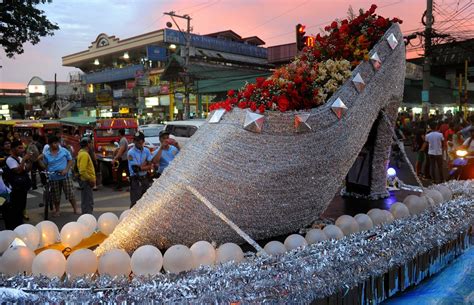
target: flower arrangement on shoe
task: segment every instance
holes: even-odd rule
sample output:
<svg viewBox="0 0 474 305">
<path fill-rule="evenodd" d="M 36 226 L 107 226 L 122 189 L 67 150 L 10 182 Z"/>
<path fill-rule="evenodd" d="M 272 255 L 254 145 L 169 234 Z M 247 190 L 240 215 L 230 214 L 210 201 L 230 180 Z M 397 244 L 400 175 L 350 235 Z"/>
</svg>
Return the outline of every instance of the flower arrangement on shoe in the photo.
<svg viewBox="0 0 474 305">
<path fill-rule="evenodd" d="M 255 112 L 263 113 L 267 110 L 278 110 L 282 112 L 293 110 L 300 110 L 313 108 L 324 104 L 350 76 L 352 71 L 362 60 L 368 60 L 368 52 L 379 40 L 393 23 L 403 23 L 397 18 L 389 19 L 375 14 L 376 5 L 372 5 L 370 9 L 366 11 L 360 10 L 357 17 L 350 10 L 348 18 L 341 21 L 334 21 L 324 28 L 325 35 L 316 34 L 314 47 L 305 47 L 301 54 L 297 56 L 293 62 L 278 69 L 267 79 L 261 77 L 256 79 L 256 83 L 248 83 L 237 92 L 229 89 L 226 101 L 215 103 L 210 107 L 210 111 L 222 108 L 230 111 L 233 107 L 248 108 Z"/>
</svg>

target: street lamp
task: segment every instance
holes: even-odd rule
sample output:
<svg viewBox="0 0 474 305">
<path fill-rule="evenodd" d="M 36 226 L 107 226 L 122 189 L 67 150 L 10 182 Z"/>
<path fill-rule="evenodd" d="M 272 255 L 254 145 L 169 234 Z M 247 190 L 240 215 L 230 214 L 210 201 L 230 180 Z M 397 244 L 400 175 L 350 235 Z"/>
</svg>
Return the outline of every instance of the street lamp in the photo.
<svg viewBox="0 0 474 305">
<path fill-rule="evenodd" d="M 190 25 L 191 18 L 188 14 L 182 15 L 177 15 L 173 10 L 168 13 L 164 13 L 165 15 L 169 15 L 176 26 L 185 39 L 186 44 L 184 74 L 185 99 L 185 104 L 184 119 L 189 119 L 190 115 L 189 87 L 189 83 L 190 81 L 188 71 L 190 55 L 190 44 L 191 38 L 190 34 L 191 30 L 191 23 Z M 183 32 L 177 23 L 174 17 L 188 20 L 187 21 L 187 25 L 186 34 L 185 36 Z M 166 25 L 169 29 L 172 27 L 172 23 L 167 21 Z M 170 47 L 171 49 L 171 44 Z"/>
</svg>

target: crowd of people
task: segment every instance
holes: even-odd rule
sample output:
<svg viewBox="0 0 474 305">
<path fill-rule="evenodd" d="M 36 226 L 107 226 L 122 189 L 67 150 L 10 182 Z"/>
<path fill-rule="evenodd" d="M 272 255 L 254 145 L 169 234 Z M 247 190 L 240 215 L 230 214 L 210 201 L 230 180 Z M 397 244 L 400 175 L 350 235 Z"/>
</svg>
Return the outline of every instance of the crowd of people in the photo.
<svg viewBox="0 0 474 305">
<path fill-rule="evenodd" d="M 42 186 L 49 185 L 54 217 L 60 216 L 60 205 L 62 193 L 71 204 L 74 214 L 89 214 L 93 212 L 94 204 L 93 190 L 97 188 L 97 163 L 94 150 L 90 137 L 85 137 L 80 140 L 80 148 L 75 159 L 72 147 L 66 144 L 58 133 L 49 137 L 47 143 L 42 143 L 38 135 L 16 133 L 11 137 L 0 134 L 1 145 L 0 150 L 0 204 L 6 229 L 13 229 L 29 218 L 26 209 L 28 190 L 38 188 L 37 177 L 39 173 Z M 143 132 L 138 132 L 134 135 L 133 146 L 130 147 L 123 129 L 118 132 L 121 136 L 118 148 L 115 153 L 114 162 L 117 166 L 117 181 L 116 190 L 121 191 L 124 183 L 121 173 L 126 172 L 130 183 L 130 206 L 135 205 L 151 184 L 152 180 L 159 177 L 181 149 L 178 143 L 165 130 L 160 133 L 160 145 L 152 153 L 149 148 L 144 146 L 145 138 Z M 78 181 L 81 192 L 81 200 L 79 209 L 75 196 L 74 180 Z"/>
<path fill-rule="evenodd" d="M 448 112 L 442 115 L 437 113 L 425 119 L 420 115 L 411 116 L 407 113 L 400 113 L 398 117 L 396 130 L 398 138 L 407 144 L 412 145 L 413 150 L 416 154 L 415 170 L 417 175 L 423 179 L 430 180 L 435 183 L 439 183 L 447 180 L 447 168 L 456 157 L 455 151 L 461 147 L 465 148 L 470 154 L 474 154 L 474 140 L 473 142 L 474 129 L 473 125 L 474 119 L 474 114 L 465 118 L 462 112 L 454 114 Z"/>
</svg>

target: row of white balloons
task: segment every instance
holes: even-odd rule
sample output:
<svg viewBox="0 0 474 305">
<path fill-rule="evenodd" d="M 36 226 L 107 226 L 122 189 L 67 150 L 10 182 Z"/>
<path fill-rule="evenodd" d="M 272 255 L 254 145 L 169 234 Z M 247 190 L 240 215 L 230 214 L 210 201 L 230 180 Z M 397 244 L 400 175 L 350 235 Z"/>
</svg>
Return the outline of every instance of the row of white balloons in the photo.
<svg viewBox="0 0 474 305">
<path fill-rule="evenodd" d="M 222 244 L 216 251 L 210 243 L 203 241 L 198 241 L 190 248 L 183 245 L 175 245 L 169 248 L 163 257 L 159 249 L 150 245 L 145 245 L 135 250 L 131 257 L 123 249 L 114 249 L 107 252 L 99 258 L 89 249 L 80 249 L 75 251 L 66 259 L 61 251 L 53 249 L 44 250 L 37 255 L 28 246 L 15 246 L 7 249 L 0 259 L 0 272 L 9 275 L 14 275 L 20 273 L 32 274 L 36 276 L 43 275 L 50 278 L 61 277 L 66 273 L 70 279 L 80 276 L 93 276 L 97 271 L 100 275 L 121 276 L 129 276 L 132 271 L 134 275 L 152 275 L 160 273 L 162 267 L 166 272 L 177 273 L 190 270 L 203 265 L 213 265 L 231 261 L 238 262 L 244 260 L 244 253 L 238 245 L 231 243 Z"/>
<path fill-rule="evenodd" d="M 82 239 L 91 235 L 98 225 L 100 231 L 107 235 L 111 233 L 120 220 L 112 213 L 101 214 L 97 222 L 93 215 L 83 215 L 75 222 L 66 224 L 58 234 L 58 227 L 54 223 L 47 221 L 39 223 L 36 228 L 30 225 L 23 225 L 18 227 L 13 231 L 0 231 L 0 253 L 6 252 L 0 259 L 0 272 L 11 275 L 24 272 L 36 275 L 42 274 L 50 277 L 61 276 L 65 273 L 71 277 L 83 275 L 91 275 L 96 272 L 113 276 L 122 275 L 128 275 L 132 272 L 136 275 L 155 274 L 159 273 L 162 267 L 166 272 L 177 273 L 190 270 L 201 265 L 211 265 L 230 261 L 239 262 L 244 259 L 244 253 L 238 245 L 231 243 L 222 244 L 217 250 L 209 243 L 205 241 L 197 242 L 189 248 L 183 245 L 176 245 L 169 248 L 163 257 L 159 249 L 148 244 L 137 249 L 131 257 L 123 250 L 113 249 L 97 259 L 93 251 L 86 249 L 74 251 L 67 260 L 59 250 L 46 250 L 35 256 L 33 250 L 39 246 L 46 246 L 55 242 L 61 237 L 61 242 L 71 247 L 77 245 Z M 420 196 L 410 195 L 405 198 L 404 203 L 397 202 L 391 206 L 390 211 L 375 209 L 370 210 L 367 214 L 358 214 L 353 217 L 348 215 L 340 216 L 336 221 L 335 225 L 326 225 L 323 230 L 315 229 L 308 231 L 305 237 L 295 234 L 288 236 L 283 243 L 276 241 L 271 241 L 265 245 L 264 250 L 271 255 L 278 255 L 297 248 L 329 239 L 339 239 L 346 235 L 370 229 L 374 226 L 420 213 L 430 206 L 439 204 L 452 198 L 452 193 L 447 187 L 439 185 L 436 189 L 428 190 Z M 27 247 L 21 246 L 9 247 L 14 237 L 19 237 L 26 243 Z M 120 221 L 127 214 L 128 210 L 121 214 Z M 41 232 L 40 236 L 35 235 L 34 231 Z M 29 226 L 35 229 L 27 228 L 21 226 Z"/>
<path fill-rule="evenodd" d="M 391 223 L 396 219 L 400 219 L 419 214 L 428 208 L 452 199 L 452 193 L 449 188 L 443 185 L 437 185 L 435 188 L 427 190 L 419 196 L 413 195 L 409 195 L 405 198 L 403 203 L 399 202 L 392 204 L 389 211 L 376 208 L 370 210 L 365 214 L 358 214 L 353 217 L 348 215 L 342 215 L 336 220 L 335 225 L 328 225 L 322 229 L 312 229 L 307 232 L 305 237 L 295 234 L 288 236 L 283 243 L 276 241 L 272 241 L 266 244 L 264 248 L 265 252 L 272 255 L 276 255 L 311 244 L 330 239 L 339 239 L 347 235 L 361 231 L 369 230 L 375 226 L 385 223 Z"/>
</svg>

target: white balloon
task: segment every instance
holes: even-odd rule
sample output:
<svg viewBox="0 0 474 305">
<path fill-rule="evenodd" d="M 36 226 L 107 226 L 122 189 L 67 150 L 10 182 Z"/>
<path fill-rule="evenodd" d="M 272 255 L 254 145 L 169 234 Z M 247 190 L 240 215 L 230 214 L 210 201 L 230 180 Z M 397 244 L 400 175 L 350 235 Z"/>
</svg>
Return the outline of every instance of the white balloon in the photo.
<svg viewBox="0 0 474 305">
<path fill-rule="evenodd" d="M 308 244 L 305 238 L 302 236 L 298 234 L 294 234 L 290 235 L 285 239 L 284 244 L 286 248 L 288 251 L 302 247 L 300 248 L 302 248 L 306 246 Z"/>
<path fill-rule="evenodd" d="M 160 273 L 163 263 L 163 257 L 159 249 L 151 245 L 144 245 L 135 250 L 131 258 L 131 268 L 132 272 L 136 275 L 154 275 Z"/>
<path fill-rule="evenodd" d="M 129 209 L 125 209 L 127 210 L 124 210 L 121 214 L 119 218 L 119 222 L 120 222 L 129 214 L 131 210 Z"/>
<path fill-rule="evenodd" d="M 391 211 L 385 210 L 383 210 L 381 211 L 385 214 L 385 218 L 384 223 L 392 223 L 394 221 L 394 217 L 393 216 L 390 212 Z"/>
<path fill-rule="evenodd" d="M 337 226 L 343 231 L 344 235 L 349 235 L 353 233 L 355 233 L 359 231 L 359 226 L 357 222 L 352 216 L 348 215 L 342 215 L 336 220 L 335 225 Z"/>
<path fill-rule="evenodd" d="M 42 221 L 35 226 L 38 230 L 40 234 L 40 242 L 39 246 L 41 247 L 45 247 L 55 243 L 58 242 L 60 237 L 59 230 L 56 224 L 50 221 L 45 220 L 47 221 Z"/>
<path fill-rule="evenodd" d="M 62 277 L 66 269 L 66 260 L 63 254 L 58 250 L 51 249 L 47 249 L 38 254 L 34 259 L 32 265 L 32 273 L 36 276 L 43 275 L 49 278 Z"/>
<path fill-rule="evenodd" d="M 428 189 L 430 190 L 426 190 L 423 195 L 425 195 L 430 198 L 434 200 L 435 205 L 438 205 L 444 202 L 445 201 L 442 193 L 436 189 Z"/>
<path fill-rule="evenodd" d="M 0 254 L 4 253 L 8 248 L 13 241 L 14 239 L 18 237 L 17 233 L 11 230 L 2 230 L 4 231 L 0 231 Z"/>
<path fill-rule="evenodd" d="M 373 228 L 373 222 L 371 218 L 366 214 L 361 213 L 356 215 L 355 214 L 354 218 L 357 222 L 359 226 L 359 230 L 362 231 L 364 231 L 369 230 Z"/>
<path fill-rule="evenodd" d="M 68 258 L 66 262 L 66 274 L 71 278 L 82 276 L 92 276 L 97 271 L 98 265 L 98 261 L 97 257 L 93 251 L 89 249 L 80 249 L 71 253 Z"/>
<path fill-rule="evenodd" d="M 1 259 L 2 269 L 5 274 L 12 276 L 21 273 L 31 274 L 32 268 L 32 263 L 36 255 L 29 247 L 23 246 L 16 246 L 6 250 Z"/>
<path fill-rule="evenodd" d="M 174 245 L 167 250 L 164 255 L 163 260 L 163 266 L 164 270 L 168 272 L 177 274 L 184 271 L 190 271 L 193 267 L 193 256 L 191 250 L 187 246 L 183 245 Z"/>
<path fill-rule="evenodd" d="M 278 241 L 270 241 L 265 245 L 264 250 L 267 254 L 277 256 L 275 255 L 279 255 L 285 253 L 287 250 L 283 243 L 282 243 Z"/>
<path fill-rule="evenodd" d="M 213 265 L 215 264 L 216 258 L 216 251 L 212 245 L 209 242 L 205 241 L 198 241 L 192 245 L 190 249 L 192 253 L 193 256 L 194 268 L 196 268 L 202 265 L 206 266 Z"/>
<path fill-rule="evenodd" d="M 422 213 L 428 206 L 427 201 L 415 195 L 410 195 L 405 198 L 403 202 L 407 207 L 409 210 L 411 215 L 414 215 Z"/>
<path fill-rule="evenodd" d="M 421 196 L 420 194 L 420 199 L 424 202 L 425 202 L 427 207 L 434 207 L 436 206 L 435 202 L 432 198 L 427 196 L 428 195 L 423 194 Z"/>
<path fill-rule="evenodd" d="M 380 209 L 376 208 L 369 210 L 367 214 L 371 219 L 372 221 L 374 226 L 376 226 L 382 224 L 386 221 L 386 216 L 384 212 Z"/>
<path fill-rule="evenodd" d="M 14 231 L 18 236 L 19 238 L 23 240 L 28 247 L 33 250 L 37 249 L 38 246 L 40 241 L 40 234 L 37 228 L 30 224 L 22 224 L 14 229 Z"/>
<path fill-rule="evenodd" d="M 82 224 L 85 225 L 86 229 L 85 234 L 85 238 L 90 237 L 97 229 L 97 221 L 95 217 L 91 214 L 82 214 L 77 220 L 77 222 Z"/>
<path fill-rule="evenodd" d="M 306 233 L 305 238 L 308 244 L 314 244 L 328 239 L 328 238 L 322 229 L 311 229 Z"/>
<path fill-rule="evenodd" d="M 396 202 L 390 207 L 390 211 L 395 219 L 400 219 L 405 218 L 410 216 L 410 213 L 408 208 L 405 204 L 400 202 Z"/>
<path fill-rule="evenodd" d="M 62 228 L 60 232 L 61 242 L 64 246 L 69 247 L 73 247 L 77 245 L 83 240 L 84 236 L 84 225 L 80 224 L 76 222 L 70 222 L 65 225 Z"/>
<path fill-rule="evenodd" d="M 233 261 L 237 263 L 241 262 L 244 258 L 244 254 L 241 248 L 237 244 L 233 243 L 225 243 L 220 246 L 217 250 L 216 257 L 216 262 L 219 263 L 224 263 L 226 262 Z"/>
<path fill-rule="evenodd" d="M 439 185 L 435 186 L 436 191 L 437 190 L 442 194 L 444 201 L 448 201 L 452 199 L 453 197 L 452 191 L 446 186 L 444 185 Z"/>
<path fill-rule="evenodd" d="M 98 267 L 98 271 L 101 276 L 107 274 L 113 277 L 116 276 L 129 276 L 131 269 L 131 261 L 130 257 L 127 252 L 122 249 L 113 249 L 108 251 L 103 255 L 99 258 Z"/>
<path fill-rule="evenodd" d="M 344 233 L 342 231 L 338 226 L 332 225 L 328 225 L 323 228 L 323 231 L 329 239 L 340 239 L 344 237 Z"/>
<path fill-rule="evenodd" d="M 99 229 L 103 234 L 108 236 L 112 233 L 119 222 L 118 218 L 114 213 L 108 212 L 101 215 L 98 220 L 98 227 Z"/>
</svg>

